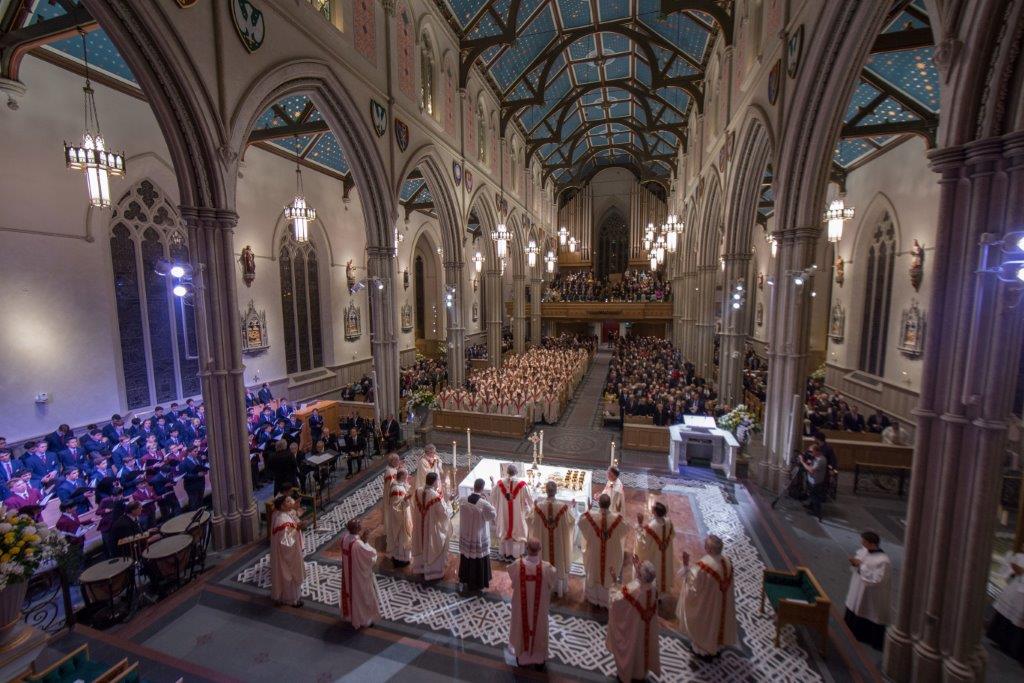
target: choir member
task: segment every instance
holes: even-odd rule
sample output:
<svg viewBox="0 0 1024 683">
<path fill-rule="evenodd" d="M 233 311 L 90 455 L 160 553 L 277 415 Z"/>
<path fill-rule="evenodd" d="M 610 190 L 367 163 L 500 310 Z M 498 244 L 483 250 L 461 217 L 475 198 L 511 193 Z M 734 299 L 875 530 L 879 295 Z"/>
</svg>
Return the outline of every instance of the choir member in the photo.
<svg viewBox="0 0 1024 683">
<path fill-rule="evenodd" d="M 548 654 L 550 598 L 557 580 L 557 570 L 541 557 L 541 541 L 531 537 L 526 544 L 526 555 L 513 561 L 507 568 L 513 592 L 511 602 L 511 617 L 509 633 L 509 644 L 519 666 L 533 665 L 537 670 L 543 670 Z"/>
<path fill-rule="evenodd" d="M 300 528 L 298 506 L 297 502 L 291 497 L 280 495 L 274 499 L 271 521 L 270 571 L 271 575 L 271 597 L 276 605 L 301 606 L 301 587 L 305 577 L 305 570 L 303 556 L 303 540 Z"/>
<path fill-rule="evenodd" d="M 572 561 L 573 534 L 575 522 L 572 513 L 575 506 L 575 500 L 570 504 L 556 499 L 558 487 L 554 481 L 548 481 L 545 485 L 546 499 L 535 501 L 529 523 L 529 536 L 540 540 L 543 558 L 556 569 L 556 589 L 559 596 L 563 596 L 568 587 L 568 576 Z"/>
<path fill-rule="evenodd" d="M 460 561 L 458 573 L 460 583 L 467 591 L 478 591 L 487 587 L 491 581 L 490 550 L 490 524 L 496 521 L 497 515 L 495 508 L 483 495 L 485 480 L 477 478 L 474 483 L 473 492 L 460 503 L 459 511 L 460 519 Z"/>
<path fill-rule="evenodd" d="M 492 489 L 491 500 L 497 512 L 496 530 L 500 543 L 499 554 L 504 558 L 511 560 L 521 555 L 527 538 L 527 515 L 532 506 L 532 497 L 526 481 L 517 477 L 518 471 L 515 464 L 507 465 L 506 476 L 496 482 L 491 478 Z"/>
<path fill-rule="evenodd" d="M 710 534 L 705 541 L 705 554 L 695 567 L 690 568 L 690 555 L 684 552 L 682 573 L 684 582 L 677 605 L 677 615 L 681 632 L 690 639 L 692 649 L 698 657 L 707 660 L 718 656 L 722 648 L 735 644 L 737 629 L 735 610 L 733 571 L 733 563 L 722 555 L 723 544 L 720 538 Z"/>
<path fill-rule="evenodd" d="M 610 511 L 611 499 L 607 494 L 602 494 L 599 499 L 599 511 L 589 510 L 581 516 L 578 525 L 583 544 L 584 569 L 586 574 L 585 589 L 586 599 L 592 604 L 606 607 L 608 603 L 609 590 L 615 582 L 621 579 L 623 559 L 623 542 L 630 528 L 621 514 Z"/>
<path fill-rule="evenodd" d="M 356 629 L 372 625 L 375 620 L 380 619 L 377 590 L 374 574 L 374 564 L 377 558 L 377 552 L 367 542 L 370 530 L 362 529 L 359 520 L 353 519 L 346 523 L 347 534 L 342 538 L 341 547 L 342 561 L 339 605 L 342 620 L 347 621 Z"/>
<path fill-rule="evenodd" d="M 413 573 L 422 574 L 427 581 L 441 579 L 444 575 L 449 543 L 453 532 L 450 505 L 437 490 L 438 476 L 436 472 L 429 472 L 426 477 L 424 486 L 416 489 L 413 496 L 413 510 L 412 553 Z"/>
<path fill-rule="evenodd" d="M 637 578 L 622 588 L 621 593 L 614 596 L 610 604 L 606 638 L 606 644 L 615 661 L 619 680 L 628 683 L 633 680 L 646 680 L 649 672 L 657 676 L 661 675 L 660 658 L 660 624 L 657 612 L 658 594 L 656 583 L 656 570 L 650 562 L 642 562 L 636 570 Z"/>
<path fill-rule="evenodd" d="M 884 644 L 885 633 L 888 622 L 891 598 L 891 560 L 880 547 L 880 537 L 874 531 L 864 531 L 861 535 L 861 546 L 849 560 L 851 568 L 851 577 L 845 604 L 845 622 L 857 639 L 881 650 Z"/>
</svg>

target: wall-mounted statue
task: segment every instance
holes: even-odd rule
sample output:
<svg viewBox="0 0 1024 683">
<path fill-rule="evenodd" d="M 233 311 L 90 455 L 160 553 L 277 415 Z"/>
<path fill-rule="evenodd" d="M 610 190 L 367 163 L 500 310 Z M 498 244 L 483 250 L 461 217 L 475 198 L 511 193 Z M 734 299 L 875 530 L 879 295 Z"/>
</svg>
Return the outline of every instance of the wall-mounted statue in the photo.
<svg viewBox="0 0 1024 683">
<path fill-rule="evenodd" d="M 842 342 L 844 338 L 845 328 L 845 310 L 838 302 L 833 305 L 830 313 L 829 332 L 829 338 L 835 342 Z"/>
<path fill-rule="evenodd" d="M 250 246 L 246 245 L 242 251 L 239 260 L 242 270 L 243 281 L 246 287 L 250 287 L 255 278 L 256 270 L 254 253 Z"/>
<path fill-rule="evenodd" d="M 255 353 L 268 349 L 270 345 L 265 311 L 256 311 L 253 300 L 250 300 L 247 310 L 241 316 L 242 348 L 242 352 L 248 354 Z"/>
<path fill-rule="evenodd" d="M 758 302 L 756 308 L 756 313 L 755 318 L 756 324 L 759 328 L 763 326 L 763 320 L 764 310 L 762 302 Z"/>
<path fill-rule="evenodd" d="M 410 304 L 406 303 L 401 310 L 401 330 L 404 332 L 410 332 L 413 328 L 413 310 Z"/>
<path fill-rule="evenodd" d="M 909 270 L 911 283 L 915 290 L 918 291 L 923 279 L 923 272 L 924 250 L 916 238 L 910 250 L 911 262 Z"/>
<path fill-rule="evenodd" d="M 837 255 L 834 264 L 834 277 L 835 283 L 841 287 L 843 285 L 845 277 L 845 262 L 841 256 Z"/>
<path fill-rule="evenodd" d="M 354 301 L 350 301 L 350 303 L 346 310 L 344 318 L 344 336 L 347 341 L 353 341 L 357 339 L 361 336 L 361 314 L 360 310 L 356 305 Z"/>
<path fill-rule="evenodd" d="M 763 290 L 765 283 L 765 275 L 763 272 L 759 272 L 757 278 L 757 286 L 759 290 Z"/>
<path fill-rule="evenodd" d="M 925 316 L 914 299 L 910 307 L 902 312 L 900 334 L 897 349 L 907 357 L 914 358 L 920 357 L 924 350 Z"/>
<path fill-rule="evenodd" d="M 405 269 L 403 272 L 403 288 L 407 290 L 410 285 L 410 277 L 409 270 Z"/>
<path fill-rule="evenodd" d="M 354 288 L 356 284 L 356 276 L 355 272 L 356 270 L 351 259 L 346 262 L 345 270 L 348 289 L 351 292 Z"/>
</svg>

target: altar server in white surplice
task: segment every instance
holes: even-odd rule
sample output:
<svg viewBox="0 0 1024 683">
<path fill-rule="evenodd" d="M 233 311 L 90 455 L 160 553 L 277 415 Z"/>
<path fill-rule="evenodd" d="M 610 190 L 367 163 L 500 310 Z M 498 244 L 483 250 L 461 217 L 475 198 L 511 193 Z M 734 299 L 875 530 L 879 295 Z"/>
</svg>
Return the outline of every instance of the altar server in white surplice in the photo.
<svg viewBox="0 0 1024 683">
<path fill-rule="evenodd" d="M 656 569 L 659 594 L 663 600 L 671 596 L 675 574 L 674 542 L 675 532 L 672 522 L 667 517 L 668 511 L 663 502 L 655 502 L 651 507 L 652 518 L 648 523 L 644 524 L 644 517 L 642 513 L 637 514 L 638 528 L 636 555 L 640 562 L 650 562 Z"/>
<path fill-rule="evenodd" d="M 522 555 L 527 537 L 527 515 L 532 506 L 532 498 L 526 482 L 518 477 L 518 468 L 513 464 L 507 465 L 506 476 L 496 482 L 491 477 L 491 501 L 497 512 L 496 532 L 500 543 L 499 553 L 502 557 L 510 560 Z"/>
<path fill-rule="evenodd" d="M 621 515 L 610 511 L 611 499 L 606 493 L 599 496 L 599 507 L 598 511 L 590 510 L 581 516 L 578 525 L 583 544 L 583 557 L 586 576 L 585 585 L 585 597 L 590 603 L 606 607 L 608 603 L 608 590 L 621 578 L 623 559 L 623 542 L 631 528 Z"/>
<path fill-rule="evenodd" d="M 607 627 L 606 644 L 616 663 L 619 681 L 646 680 L 648 672 L 661 675 L 660 658 L 660 624 L 657 612 L 658 598 L 655 569 L 648 561 L 639 565 L 638 578 L 622 588 L 621 592 L 613 590 Z"/>
<path fill-rule="evenodd" d="M 413 531 L 412 536 L 412 551 L 413 573 L 423 575 L 426 581 L 443 578 L 449 549 L 449 541 L 453 535 L 450 505 L 437 490 L 438 476 L 436 472 L 427 473 L 424 487 L 416 489 L 412 502 Z"/>
<path fill-rule="evenodd" d="M 551 593 L 555 586 L 556 569 L 541 558 L 541 543 L 536 539 L 530 538 L 526 545 L 527 555 L 512 562 L 507 568 L 513 592 L 511 603 L 511 618 L 509 636 L 509 643 L 519 665 L 532 665 L 541 670 L 548 656 L 548 621 Z"/>
<path fill-rule="evenodd" d="M 611 500 L 611 511 L 619 514 L 623 514 L 625 510 L 624 486 L 619 478 L 619 471 L 617 467 L 613 466 L 608 468 L 607 473 L 607 481 L 602 493 L 608 495 Z"/>
<path fill-rule="evenodd" d="M 575 506 L 575 501 L 571 504 L 556 499 L 558 487 L 554 481 L 548 481 L 545 486 L 546 499 L 535 501 L 529 521 L 529 536 L 539 540 L 542 546 L 541 556 L 557 570 L 557 591 L 559 596 L 563 596 L 568 586 L 568 576 L 572 560 L 572 544 L 575 521 L 572 513 Z"/>
<path fill-rule="evenodd" d="M 717 656 L 722 648 L 736 644 L 737 626 L 735 612 L 733 563 L 722 555 L 723 543 L 717 536 L 709 535 L 705 542 L 705 555 L 694 567 L 690 566 L 689 553 L 683 553 L 683 567 L 681 571 L 684 581 L 677 605 L 677 615 L 682 634 L 690 639 L 693 651 L 699 658 L 708 659 Z"/>
<path fill-rule="evenodd" d="M 880 547 L 880 537 L 874 531 L 864 531 L 861 535 L 861 546 L 850 559 L 851 577 L 845 604 L 845 622 L 857 639 L 879 650 L 883 649 L 886 627 L 888 623 L 891 603 L 891 560 Z"/>
<path fill-rule="evenodd" d="M 495 507 L 482 495 L 485 487 L 485 480 L 477 478 L 474 483 L 474 491 L 459 505 L 459 547 L 460 553 L 459 580 L 466 590 L 477 591 L 487 588 L 491 579 L 490 550 L 490 526 L 496 519 Z"/>
<path fill-rule="evenodd" d="M 348 533 L 342 538 L 341 549 L 342 558 L 341 585 L 339 597 L 339 604 L 342 620 L 347 621 L 356 629 L 371 625 L 380 618 L 377 589 L 373 570 L 378 553 L 366 542 L 370 529 L 362 529 L 359 520 L 350 520 L 346 526 Z"/>
<path fill-rule="evenodd" d="M 303 540 L 299 523 L 298 503 L 288 496 L 280 495 L 274 499 L 271 526 L 270 568 L 271 572 L 271 597 L 275 604 L 282 605 L 301 606 L 300 592 L 304 577 Z"/>
<path fill-rule="evenodd" d="M 426 484 L 426 477 L 431 472 L 437 473 L 437 483 L 435 486 L 435 490 L 444 495 L 444 482 L 443 463 L 437 452 L 436 446 L 432 444 L 428 444 L 425 448 L 418 461 L 415 477 L 415 489 L 423 488 Z"/>
<path fill-rule="evenodd" d="M 396 567 L 403 567 L 409 564 L 411 557 L 411 543 L 412 525 L 411 504 L 412 494 L 407 483 L 408 473 L 403 468 L 396 471 L 394 481 L 389 488 L 386 500 L 388 504 L 385 510 L 387 520 L 387 538 L 386 543 L 387 551 Z"/>
</svg>

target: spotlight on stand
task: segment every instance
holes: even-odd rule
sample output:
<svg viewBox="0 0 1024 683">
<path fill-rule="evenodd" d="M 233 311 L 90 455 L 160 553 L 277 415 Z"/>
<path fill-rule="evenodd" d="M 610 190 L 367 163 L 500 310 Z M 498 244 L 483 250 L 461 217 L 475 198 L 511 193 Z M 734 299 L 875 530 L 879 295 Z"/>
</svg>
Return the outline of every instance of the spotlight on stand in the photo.
<svg viewBox="0 0 1024 683">
<path fill-rule="evenodd" d="M 981 248 L 978 271 L 993 274 L 1002 282 L 1019 284 L 1024 283 L 1024 230 L 1009 232 L 1000 239 L 997 234 L 989 233 L 982 235 L 980 242 Z"/>
</svg>

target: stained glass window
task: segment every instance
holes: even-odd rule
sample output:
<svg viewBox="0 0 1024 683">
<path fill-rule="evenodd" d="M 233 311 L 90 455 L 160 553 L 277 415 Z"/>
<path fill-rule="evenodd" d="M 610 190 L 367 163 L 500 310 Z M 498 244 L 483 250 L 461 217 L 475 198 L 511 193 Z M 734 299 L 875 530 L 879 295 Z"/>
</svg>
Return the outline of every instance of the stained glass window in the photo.
<svg viewBox="0 0 1024 683">
<path fill-rule="evenodd" d="M 122 374 L 126 407 L 133 410 L 198 395 L 201 391 L 198 373 L 198 354 L 194 308 L 190 297 L 178 298 L 171 293 L 171 279 L 157 273 L 158 263 L 166 258 L 176 263 L 187 263 L 189 255 L 185 235 L 174 207 L 168 203 L 161 190 L 149 180 L 143 180 L 123 196 L 115 211 L 110 241 L 120 343 Z"/>
<path fill-rule="evenodd" d="M 895 232 L 890 215 L 886 212 L 877 225 L 867 252 L 866 277 L 867 286 L 865 290 L 859 363 L 859 370 L 883 377 L 885 368 L 885 354 L 889 320 L 895 251 Z"/>
<path fill-rule="evenodd" d="M 421 39 L 421 82 L 420 86 L 421 90 L 421 110 L 431 117 L 435 116 L 434 97 L 435 70 L 433 50 L 429 36 L 424 32 Z"/>
<path fill-rule="evenodd" d="M 316 250 L 311 242 L 296 242 L 293 237 L 293 231 L 289 228 L 281 241 L 279 258 L 287 372 L 291 374 L 323 366 L 323 334 L 320 311 L 319 274 Z"/>
</svg>

